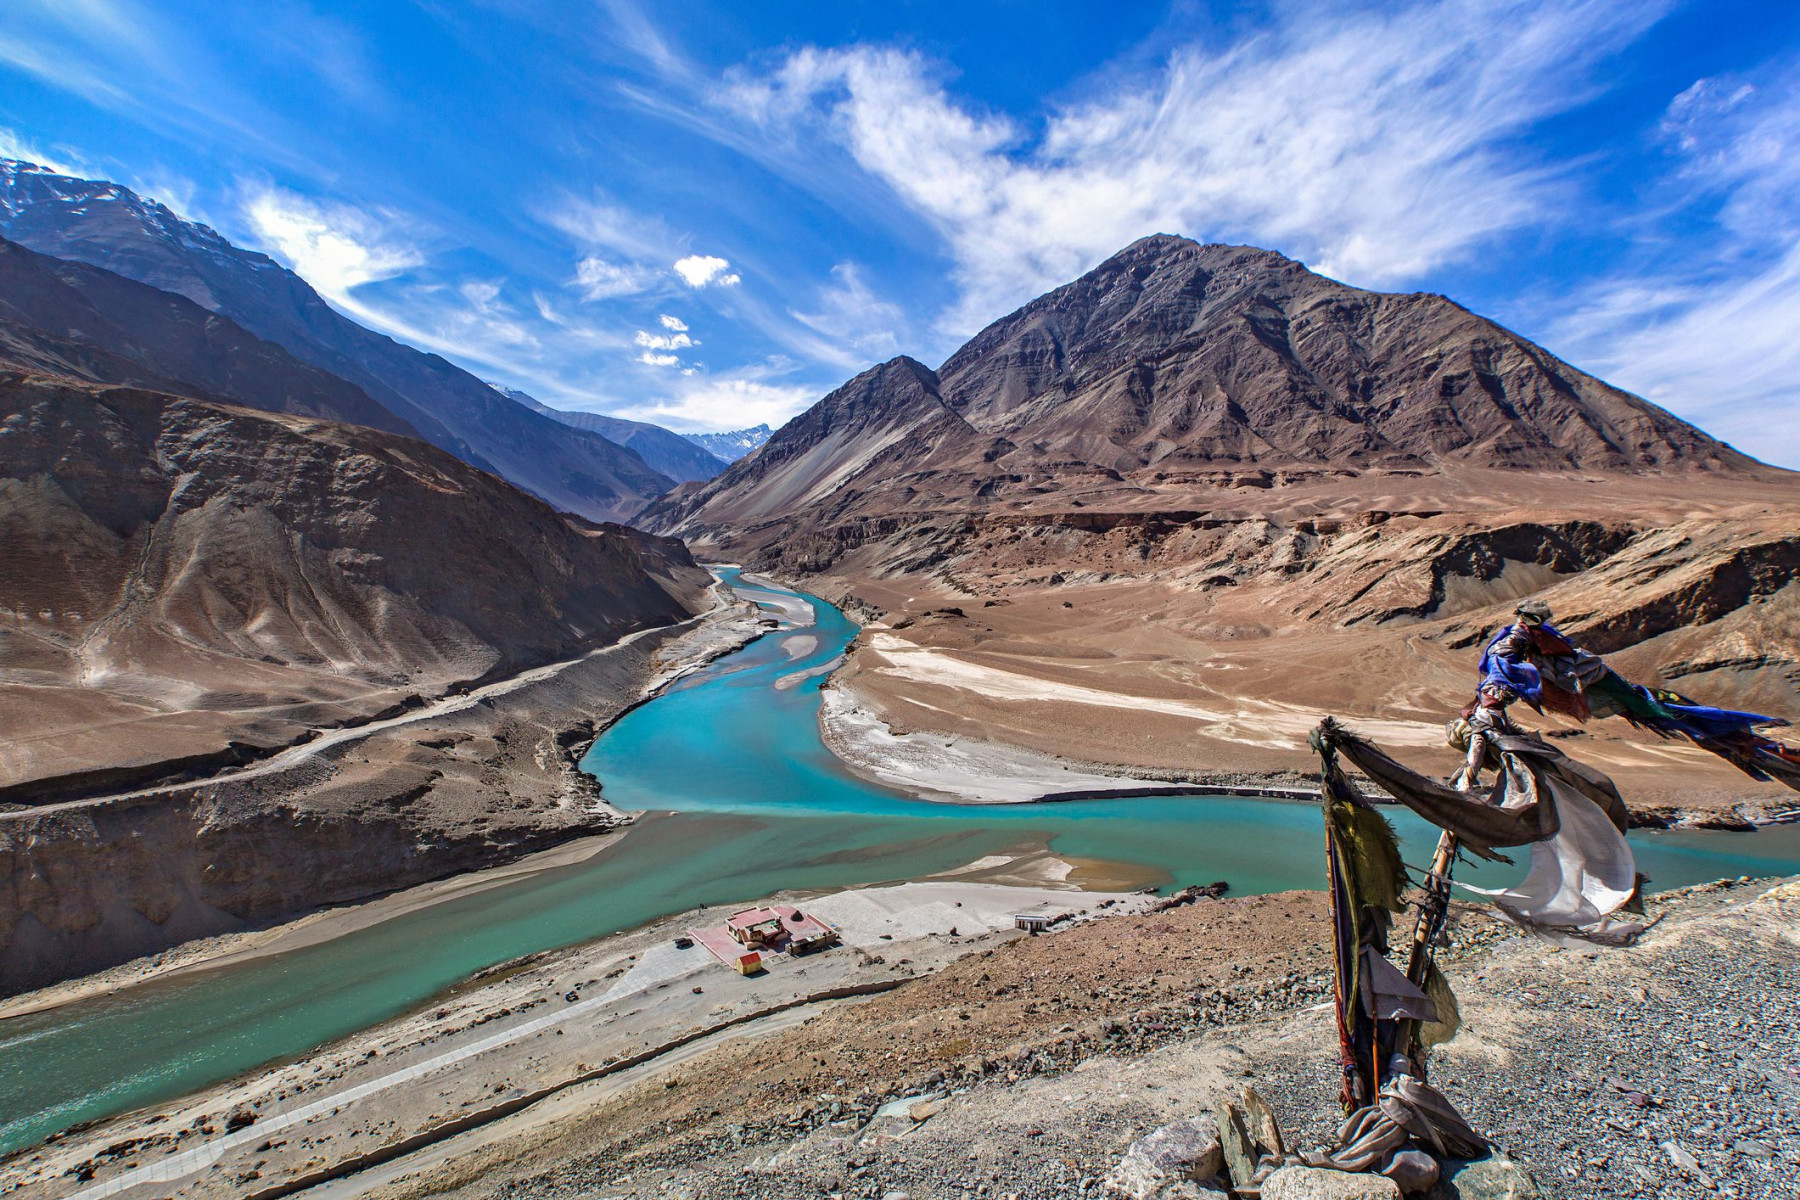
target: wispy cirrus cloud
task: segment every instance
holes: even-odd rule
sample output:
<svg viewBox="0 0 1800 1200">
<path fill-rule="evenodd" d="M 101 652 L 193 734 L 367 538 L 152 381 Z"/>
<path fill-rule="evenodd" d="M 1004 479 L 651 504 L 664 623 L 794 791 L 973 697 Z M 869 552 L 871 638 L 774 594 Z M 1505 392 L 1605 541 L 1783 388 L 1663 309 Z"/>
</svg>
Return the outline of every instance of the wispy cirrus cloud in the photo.
<svg viewBox="0 0 1800 1200">
<path fill-rule="evenodd" d="M 1537 123 L 1594 96 L 1593 69 L 1655 21 L 1670 4 L 1595 0 L 1560 5 L 1466 0 L 1389 10 L 1310 4 L 1279 7 L 1276 25 L 1217 50 L 1194 44 L 1173 53 L 1153 80 L 1114 79 L 1034 128 L 955 97 L 945 67 L 913 51 L 870 45 L 794 51 L 769 72 L 738 71 L 715 96 L 715 103 L 777 139 L 808 137 L 833 142 L 943 236 L 963 295 L 948 315 L 948 326 L 964 333 L 1078 274 L 1137 237 L 1157 231 L 1278 246 L 1324 270 L 1376 286 L 1406 280 L 1464 256 L 1499 234 L 1545 219 L 1564 193 L 1562 170 L 1520 151 L 1515 140 Z"/>
<path fill-rule="evenodd" d="M 426 249 L 434 234 L 404 214 L 344 204 L 265 185 L 243 188 L 242 218 L 266 248 L 348 316 L 410 344 L 523 384 L 547 398 L 598 400 L 590 384 L 571 384 L 563 364 L 597 351 L 610 353 L 629 345 L 629 338 L 567 317 L 538 292 L 526 288 L 515 303 L 514 288 L 505 278 L 460 278 L 432 265 Z"/>
<path fill-rule="evenodd" d="M 639 266 L 609 262 L 595 255 L 589 255 L 578 260 L 572 284 L 585 300 L 597 301 L 638 294 L 650 288 L 655 281 L 655 273 Z"/>
<path fill-rule="evenodd" d="M 663 260 L 678 240 L 660 219 L 637 213 L 603 196 L 589 198 L 567 198 L 541 211 L 539 215 L 544 222 L 593 252 L 608 252 L 611 257 L 639 263 Z"/>
<path fill-rule="evenodd" d="M 662 396 L 616 408 L 618 415 L 660 424 L 681 431 L 701 432 L 741 428 L 765 422 L 777 427 L 818 399 L 823 391 L 813 385 L 775 381 L 790 368 L 784 365 L 769 372 L 755 367 L 718 375 L 701 374 L 679 377 Z"/>
<path fill-rule="evenodd" d="M 1659 129 L 1676 161 L 1668 203 L 1697 214 L 1698 226 L 1683 239 L 1650 231 L 1645 250 L 1620 273 L 1576 290 L 1572 313 L 1552 326 L 1552 339 L 1559 350 L 1609 379 L 1680 413 L 1743 449 L 1780 465 L 1800 468 L 1800 339 L 1800 99 L 1800 61 L 1773 62 L 1752 78 L 1703 78 L 1672 100 Z"/>
<path fill-rule="evenodd" d="M 325 297 L 362 317 L 372 314 L 354 294 L 356 289 L 370 283 L 391 279 L 426 261 L 414 235 L 396 215 L 313 199 L 278 187 L 252 187 L 242 207 L 243 216 L 262 242 Z"/>
<path fill-rule="evenodd" d="M 0 157 L 32 163 L 60 174 L 78 176 L 85 174 L 86 168 L 79 156 L 67 149 L 47 149 L 11 128 L 0 126 Z"/>
<path fill-rule="evenodd" d="M 862 270 L 855 263 L 843 262 L 833 265 L 830 282 L 820 287 L 811 311 L 788 310 L 791 317 L 842 350 L 836 361 L 859 366 L 893 357 L 903 349 L 902 340 L 910 331 L 910 323 L 900 306 L 879 297 L 865 281 Z"/>
</svg>

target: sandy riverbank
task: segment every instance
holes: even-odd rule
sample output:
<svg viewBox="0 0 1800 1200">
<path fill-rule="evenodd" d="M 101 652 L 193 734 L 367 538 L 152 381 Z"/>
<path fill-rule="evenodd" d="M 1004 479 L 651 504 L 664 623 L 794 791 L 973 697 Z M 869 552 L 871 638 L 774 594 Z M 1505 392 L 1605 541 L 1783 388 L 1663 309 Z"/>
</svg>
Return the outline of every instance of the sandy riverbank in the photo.
<svg viewBox="0 0 1800 1200">
<path fill-rule="evenodd" d="M 801 582 L 854 608 L 868 622 L 829 685 L 820 724 L 827 743 L 859 775 L 892 786 L 959 801 L 1016 801 L 1069 790 L 1092 794 L 1156 783 L 1301 791 L 1316 785 L 1317 761 L 1306 740 L 1321 715 L 1334 714 L 1422 770 L 1447 775 L 1459 758 L 1445 743 L 1444 724 L 1468 688 L 1469 654 L 1420 637 L 1394 649 L 1392 634 L 1355 628 L 1283 630 L 1221 628 L 1189 611 L 1200 603 L 1178 589 L 1124 581 L 1020 590 L 979 602 L 924 580 L 826 579 Z M 1753 781 L 1715 756 L 1686 743 L 1660 741 L 1613 720 L 1576 724 L 1526 712 L 1519 719 L 1558 738 L 1569 753 L 1611 774 L 1640 822 L 1747 829 L 1800 816 L 1800 797 L 1777 784 Z"/>
<path fill-rule="evenodd" d="M 1150 777 L 1082 772 L 1050 756 L 1019 748 L 954 734 L 894 731 L 848 685 L 834 684 L 823 689 L 819 718 L 822 740 L 845 765 L 862 778 L 928 799 L 979 804 L 1033 802 L 1059 793 L 1086 792 L 1129 794 L 1134 791 L 1167 791 L 1168 784 Z"/>
<path fill-rule="evenodd" d="M 583 1081 L 601 1079 L 708 1037 L 831 998 L 873 994 L 1021 936 L 1012 926 L 1015 912 L 1041 911 L 1076 921 L 1141 910 L 1152 898 L 945 878 L 792 899 L 841 930 L 843 946 L 798 960 L 776 957 L 759 977 L 739 977 L 698 948 L 676 949 L 670 939 L 690 927 L 721 921 L 734 905 L 675 916 L 581 947 L 490 970 L 427 1009 L 347 1038 L 303 1057 L 161 1107 L 102 1122 L 0 1163 L 0 1187 L 21 1187 L 51 1198 L 83 1196 L 95 1188 L 143 1185 L 170 1196 L 248 1196 L 331 1175 L 344 1163 L 368 1163 L 389 1149 L 422 1144 Z M 1037 859 L 1022 870 L 1070 875 L 1075 866 Z M 994 873 L 1007 863 L 971 863 L 973 874 Z"/>
</svg>

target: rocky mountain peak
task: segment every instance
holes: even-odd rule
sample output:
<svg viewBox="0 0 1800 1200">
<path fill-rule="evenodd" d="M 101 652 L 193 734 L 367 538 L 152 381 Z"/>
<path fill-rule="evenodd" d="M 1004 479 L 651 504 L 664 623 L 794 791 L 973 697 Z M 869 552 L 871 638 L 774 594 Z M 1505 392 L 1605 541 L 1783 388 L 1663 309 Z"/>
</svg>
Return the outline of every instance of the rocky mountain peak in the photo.
<svg viewBox="0 0 1800 1200">
<path fill-rule="evenodd" d="M 964 515 L 1061 512 L 1086 529 L 1109 511 L 1203 513 L 1224 506 L 1279 510 L 1291 488 L 1299 506 L 1356 502 L 1357 495 L 1492 489 L 1504 472 L 1509 495 L 1561 494 L 1599 479 L 1699 471 L 1742 479 L 1782 476 L 1659 408 L 1591 377 L 1516 334 L 1436 294 L 1381 294 L 1334 281 L 1275 251 L 1156 235 L 1138 240 L 1082 276 L 992 323 L 934 371 L 904 356 L 865 371 L 778 431 L 765 448 L 700 488 L 679 493 L 645 513 L 650 527 L 712 540 L 733 555 L 784 554 L 789 565 L 823 563 L 878 535 L 897 565 L 916 562 L 904 530 L 927 518 L 960 529 Z"/>
<path fill-rule="evenodd" d="M 950 357 L 939 373 L 944 401 L 978 430 L 1048 446 L 1111 444 L 1101 459 L 1123 471 L 1164 461 L 1432 467 L 1451 461 L 1516 469 L 1572 470 L 1744 469 L 1752 461 L 1660 409 L 1585 374 L 1510 331 L 1438 295 L 1375 293 L 1323 277 L 1275 251 L 1155 235 L 1137 241 L 1084 275 L 991 324 Z"/>
</svg>

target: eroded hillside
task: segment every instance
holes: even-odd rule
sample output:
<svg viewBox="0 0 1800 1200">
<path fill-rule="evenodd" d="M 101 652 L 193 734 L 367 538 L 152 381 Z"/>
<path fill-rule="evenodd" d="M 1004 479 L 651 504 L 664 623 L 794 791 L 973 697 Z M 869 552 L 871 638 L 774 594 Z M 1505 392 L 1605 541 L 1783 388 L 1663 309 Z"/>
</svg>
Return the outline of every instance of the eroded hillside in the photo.
<svg viewBox="0 0 1800 1200">
<path fill-rule="evenodd" d="M 424 443 L 357 427 L 235 408 L 155 392 L 13 373 L 0 378 L 0 607 L 0 702 L 7 715 L 0 774 L 8 799 L 70 798 L 86 786 L 111 786 L 182 760 L 231 758 L 293 740 L 309 728 L 355 720 L 451 687 L 575 654 L 630 632 L 690 616 L 707 579 L 678 542 L 569 517 Z"/>
</svg>

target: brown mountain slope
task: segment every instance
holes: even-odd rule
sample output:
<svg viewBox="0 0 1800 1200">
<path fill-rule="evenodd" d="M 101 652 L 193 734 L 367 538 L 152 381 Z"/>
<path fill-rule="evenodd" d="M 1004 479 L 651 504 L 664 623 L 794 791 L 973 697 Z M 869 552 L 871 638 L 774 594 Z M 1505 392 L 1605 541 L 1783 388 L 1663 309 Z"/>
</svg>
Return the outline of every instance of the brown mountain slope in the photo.
<svg viewBox="0 0 1800 1200">
<path fill-rule="evenodd" d="M 0 234 L 43 254 L 86 263 L 183 297 L 286 349 L 296 358 L 357 386 L 433 444 L 484 470 L 492 471 L 557 508 L 595 520 L 625 520 L 675 483 L 629 450 L 587 430 L 577 430 L 516 404 L 441 356 L 425 353 L 359 325 L 332 308 L 306 282 L 265 255 L 235 246 L 210 228 L 182 218 L 164 206 L 114 183 L 65 176 L 36 165 L 0 157 Z"/>
<path fill-rule="evenodd" d="M 424 443 L 365 428 L 234 408 L 161 393 L 10 372 L 0 376 L 0 642 L 0 786 L 103 768 L 127 772 L 189 757 L 220 754 L 229 742 L 267 746 L 458 683 L 573 655 L 637 629 L 684 619 L 706 581 L 679 543 L 571 518 Z"/>
<path fill-rule="evenodd" d="M 1523 339 L 1436 295 L 1388 295 L 1349 288 L 1272 252 L 1160 236 L 1142 239 L 1088 274 L 989 326 L 933 373 L 904 357 L 866 373 L 779 431 L 765 447 L 706 484 L 679 490 L 645 512 L 646 527 L 721 540 L 737 553 L 779 545 L 816 563 L 820 542 L 859 543 L 862 521 L 879 527 L 902 514 L 1036 512 L 1100 506 L 1130 510 L 1278 509 L 1299 498 L 1295 484 L 1349 497 L 1421 489 L 1475 495 L 1458 482 L 1470 467 L 1554 476 L 1553 488 L 1595 477 L 1698 471 L 1714 477 L 1762 478 L 1772 471 L 1662 410 L 1576 370 Z M 907 442 L 897 431 L 921 423 L 958 434 Z M 802 458 L 811 487 L 792 490 Z"/>
<path fill-rule="evenodd" d="M 269 411 L 334 420 L 416 437 L 417 430 L 370 399 L 359 387 L 299 361 L 276 344 L 258 339 L 224 316 L 208 312 L 190 300 L 88 265 L 39 254 L 0 238 L 0 362 L 22 370 L 71 375 L 94 382 L 147 387 Z"/>
<path fill-rule="evenodd" d="M 1383 295 L 1343 286 L 1268 251 L 1153 237 L 982 331 L 934 373 L 906 359 L 865 372 L 711 482 L 673 492 L 643 517 L 649 527 L 686 536 L 699 552 L 798 577 L 878 623 L 838 680 L 845 693 L 900 728 L 994 737 L 1083 760 L 1200 774 L 1309 767 L 1304 732 L 1322 712 L 1400 723 L 1389 730 L 1426 755 L 1439 752 L 1442 721 L 1469 699 L 1478 641 L 1526 595 L 1544 594 L 1575 631 L 1643 681 L 1659 680 L 1708 700 L 1800 717 L 1800 476 L 1762 464 L 1437 295 Z M 1643 799 L 1692 807 L 1789 798 L 1692 752 L 1600 725 L 1594 754 Z"/>
<path fill-rule="evenodd" d="M 1658 408 L 1578 371 L 1520 337 L 1438 295 L 1369 293 L 1320 276 L 1272 251 L 1157 236 L 1142 239 L 1083 277 L 990 326 L 955 353 L 940 371 L 946 401 L 978 429 L 1031 447 L 1031 458 L 1074 458 L 1126 472 L 1222 462 L 1410 467 L 1464 463 L 1524 469 L 1748 468 L 1752 461 Z"/>
</svg>

